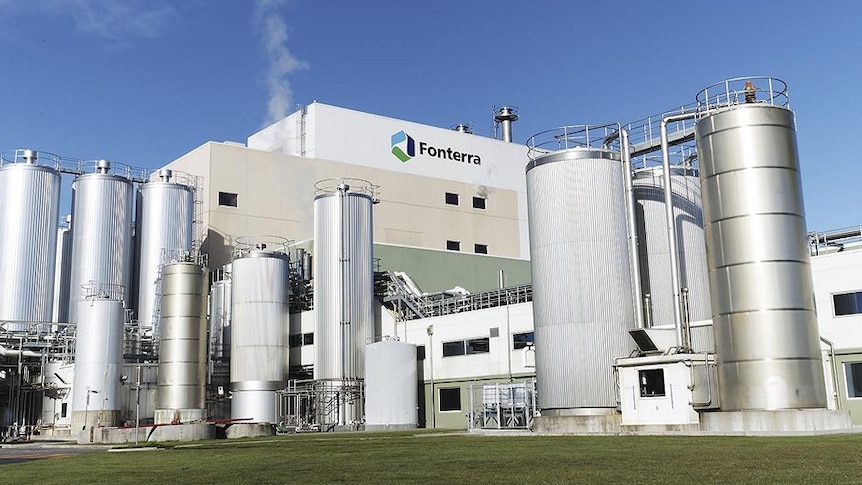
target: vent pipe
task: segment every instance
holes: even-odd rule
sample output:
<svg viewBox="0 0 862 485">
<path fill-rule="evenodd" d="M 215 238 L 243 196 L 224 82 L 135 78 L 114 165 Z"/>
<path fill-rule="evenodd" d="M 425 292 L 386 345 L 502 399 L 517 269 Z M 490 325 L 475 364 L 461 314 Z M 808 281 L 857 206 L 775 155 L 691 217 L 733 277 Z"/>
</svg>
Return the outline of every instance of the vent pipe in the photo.
<svg viewBox="0 0 862 485">
<path fill-rule="evenodd" d="M 28 149 L 23 150 L 23 160 L 28 164 L 34 164 L 38 158 L 38 152 L 34 150 Z"/>
<path fill-rule="evenodd" d="M 465 123 L 461 123 L 455 125 L 451 127 L 452 130 L 461 133 L 470 134 L 474 133 L 470 125 Z"/>
<path fill-rule="evenodd" d="M 158 174 L 160 181 L 165 182 L 170 182 L 170 180 L 173 176 L 173 172 L 172 170 L 163 168 L 159 170 Z"/>
<path fill-rule="evenodd" d="M 514 121 L 518 120 L 519 117 L 517 108 L 510 106 L 503 106 L 496 111 L 494 117 L 495 122 L 500 124 L 502 131 L 502 140 L 508 142 L 513 142 L 513 130 L 512 125 Z"/>
<path fill-rule="evenodd" d="M 110 171 L 111 165 L 111 163 L 107 160 L 101 159 L 103 160 L 98 160 L 96 164 L 96 169 L 97 173 L 106 174 Z"/>
</svg>

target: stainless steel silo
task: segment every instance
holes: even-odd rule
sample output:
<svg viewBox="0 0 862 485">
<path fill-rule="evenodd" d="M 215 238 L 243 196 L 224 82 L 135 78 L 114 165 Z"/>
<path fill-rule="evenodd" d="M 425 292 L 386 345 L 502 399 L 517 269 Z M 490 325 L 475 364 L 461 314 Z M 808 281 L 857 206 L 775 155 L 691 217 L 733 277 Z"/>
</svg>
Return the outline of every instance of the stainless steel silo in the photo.
<svg viewBox="0 0 862 485">
<path fill-rule="evenodd" d="M 104 285 L 92 284 L 79 289 L 77 293 L 80 297 L 76 314 L 78 318 L 74 364 L 72 430 L 79 430 L 85 427 L 102 426 L 115 426 L 119 424 L 120 410 L 118 391 L 122 361 L 122 354 L 124 318 L 124 289 L 116 285 Z"/>
<path fill-rule="evenodd" d="M 206 312 L 207 284 L 206 272 L 202 266 L 194 262 L 178 262 L 165 265 L 161 268 L 161 326 L 159 352 L 158 388 L 155 419 L 156 424 L 169 423 L 176 421 L 185 422 L 204 418 L 207 359 L 207 331 Z"/>
<path fill-rule="evenodd" d="M 355 379 L 364 377 L 364 354 L 366 345 L 374 341 L 373 250 L 372 222 L 373 186 L 364 181 L 350 180 L 353 186 L 343 181 L 336 183 L 319 182 L 314 204 L 314 254 L 313 277 L 315 308 L 315 356 L 314 379 Z"/>
<path fill-rule="evenodd" d="M 58 228 L 57 233 L 57 240 L 55 266 L 53 307 L 52 322 L 67 322 L 69 313 L 71 254 L 71 216 L 67 215 L 65 219 L 66 226 Z"/>
<path fill-rule="evenodd" d="M 184 184 L 170 181 L 174 175 L 172 170 L 163 169 L 158 173 L 159 180 L 140 184 L 137 208 L 137 216 L 138 278 L 138 288 L 136 302 L 137 318 L 141 329 L 145 331 L 152 329 L 154 337 L 158 337 L 158 320 L 159 268 L 161 264 L 168 262 L 190 252 L 192 248 L 193 236 L 192 228 L 194 217 L 194 193 L 192 187 Z"/>
<path fill-rule="evenodd" d="M 60 191 L 60 174 L 54 167 L 37 164 L 37 152 L 26 150 L 16 152 L 14 157 L 4 157 L 0 173 L 0 320 L 49 322 L 52 318 L 57 231 Z M 6 330 L 23 331 L 27 329 L 27 323 L 7 323 Z"/>
<path fill-rule="evenodd" d="M 210 355 L 213 360 L 230 359 L 231 305 L 231 290 L 232 284 L 229 272 L 222 270 L 218 278 L 212 283 L 210 293 L 209 327 Z"/>
<path fill-rule="evenodd" d="M 754 81 L 760 85 L 755 102 L 740 103 L 743 87 L 734 88 L 735 79 L 704 90 L 698 97 L 703 107 L 713 109 L 696 123 L 696 139 L 700 161 L 707 256 L 722 410 L 764 410 L 827 407 L 807 242 L 793 112 L 779 102 L 787 92 L 774 90 L 780 81 L 773 79 Z"/>
<path fill-rule="evenodd" d="M 117 285 L 129 288 L 131 276 L 130 266 L 132 243 L 133 185 L 127 177 L 110 173 L 110 163 L 104 160 L 97 162 L 96 172 L 78 176 L 73 183 L 72 220 L 72 255 L 70 287 L 69 321 L 75 322 L 81 287 L 89 283 Z"/>
<path fill-rule="evenodd" d="M 230 385 L 232 394 L 231 415 L 233 419 L 241 419 L 259 423 L 277 423 L 276 402 L 276 391 L 286 386 L 284 367 L 286 348 L 284 338 L 289 321 L 289 261 L 286 243 L 276 244 L 272 241 L 264 243 L 251 239 L 238 238 L 232 266 L 231 309 L 231 328 Z"/>
<path fill-rule="evenodd" d="M 605 414 L 617 407 L 614 390 L 613 359 L 628 354 L 635 348 L 627 332 L 635 327 L 633 284 L 629 254 L 624 173 L 621 153 L 593 142 L 593 135 L 603 139 L 601 127 L 567 127 L 548 132 L 553 143 L 566 143 L 568 147 L 552 152 L 540 150 L 544 133 L 532 138 L 531 160 L 526 169 L 536 351 L 536 369 L 540 407 L 544 415 L 565 414 Z M 576 143 L 583 136 L 583 143 Z"/>
<path fill-rule="evenodd" d="M 664 196 L 664 179 L 661 166 L 637 170 L 633 182 L 634 195 L 637 203 L 636 214 L 639 239 L 640 273 L 643 293 L 648 296 L 649 305 L 645 305 L 646 320 L 654 325 L 674 325 L 674 302 L 670 267 Z M 677 227 L 677 252 L 679 260 L 681 287 L 687 288 L 688 321 L 710 320 L 712 316 L 709 301 L 709 289 L 703 226 L 701 187 L 697 169 L 674 166 L 672 170 L 671 180 L 674 220 Z"/>
</svg>

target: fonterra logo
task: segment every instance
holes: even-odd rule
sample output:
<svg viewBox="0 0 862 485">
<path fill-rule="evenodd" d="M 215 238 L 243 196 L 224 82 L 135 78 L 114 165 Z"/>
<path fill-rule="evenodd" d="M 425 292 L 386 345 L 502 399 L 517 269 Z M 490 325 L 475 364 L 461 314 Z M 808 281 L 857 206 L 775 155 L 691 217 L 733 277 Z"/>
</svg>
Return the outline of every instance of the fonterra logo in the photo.
<svg viewBox="0 0 862 485">
<path fill-rule="evenodd" d="M 451 161 L 481 165 L 481 159 L 479 155 L 460 151 L 451 147 L 433 146 L 425 142 L 420 140 L 418 144 L 419 148 L 418 156 L 429 156 L 435 158 L 440 158 Z M 416 141 L 409 135 L 405 131 L 401 130 L 391 136 L 391 153 L 402 162 L 407 162 L 417 156 L 416 149 Z"/>
<path fill-rule="evenodd" d="M 412 159 L 415 155 L 415 140 L 404 131 L 403 130 L 396 133 L 391 136 L 391 153 L 402 162 L 406 162 Z"/>
</svg>

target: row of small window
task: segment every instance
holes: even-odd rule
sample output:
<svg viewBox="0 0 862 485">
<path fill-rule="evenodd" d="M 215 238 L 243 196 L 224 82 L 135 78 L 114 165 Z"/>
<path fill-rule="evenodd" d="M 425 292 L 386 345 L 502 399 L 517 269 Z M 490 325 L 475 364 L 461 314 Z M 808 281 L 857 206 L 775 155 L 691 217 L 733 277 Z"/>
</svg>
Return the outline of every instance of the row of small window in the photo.
<svg viewBox="0 0 862 485">
<path fill-rule="evenodd" d="M 456 193 L 445 192 L 445 203 L 448 205 L 453 205 L 457 206 L 460 205 L 460 195 Z M 472 205 L 474 209 L 486 209 L 486 198 L 482 197 L 474 196 L 472 198 Z"/>
<path fill-rule="evenodd" d="M 453 341 L 443 342 L 442 357 L 448 357 L 490 353 L 490 337 L 477 338 Z M 517 333 L 512 335 L 512 346 L 513 350 L 519 350 L 533 344 L 534 340 L 534 332 L 525 332 L 523 333 Z M 424 360 L 426 356 L 426 350 L 424 344 L 417 347 L 417 360 Z M 496 337 L 500 334 L 497 328 L 491 328 L 491 335 Z"/>
<path fill-rule="evenodd" d="M 290 335 L 288 339 L 290 348 L 295 348 L 300 347 L 306 345 L 312 345 L 314 342 L 314 333 L 306 333 L 304 334 L 300 334 Z"/>
<path fill-rule="evenodd" d="M 446 249 L 452 251 L 461 251 L 461 241 L 446 240 Z M 474 253 L 479 254 L 488 254 L 488 244 L 480 244 L 476 243 L 478 244 L 474 244 Z"/>
</svg>

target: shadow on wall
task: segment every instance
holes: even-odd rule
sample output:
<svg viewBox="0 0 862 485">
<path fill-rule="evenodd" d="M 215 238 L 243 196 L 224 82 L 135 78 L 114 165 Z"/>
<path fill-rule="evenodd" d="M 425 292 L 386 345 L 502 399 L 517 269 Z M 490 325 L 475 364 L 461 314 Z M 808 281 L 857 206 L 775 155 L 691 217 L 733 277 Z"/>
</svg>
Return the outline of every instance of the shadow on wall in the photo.
<svg viewBox="0 0 862 485">
<path fill-rule="evenodd" d="M 210 268 L 218 268 L 230 262 L 233 248 L 230 240 L 220 233 L 212 229 L 208 229 L 206 238 L 202 241 L 201 248 L 202 252 L 208 255 L 209 265 Z"/>
</svg>

